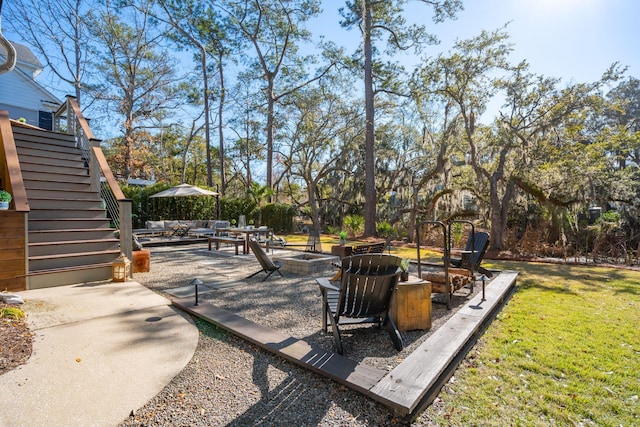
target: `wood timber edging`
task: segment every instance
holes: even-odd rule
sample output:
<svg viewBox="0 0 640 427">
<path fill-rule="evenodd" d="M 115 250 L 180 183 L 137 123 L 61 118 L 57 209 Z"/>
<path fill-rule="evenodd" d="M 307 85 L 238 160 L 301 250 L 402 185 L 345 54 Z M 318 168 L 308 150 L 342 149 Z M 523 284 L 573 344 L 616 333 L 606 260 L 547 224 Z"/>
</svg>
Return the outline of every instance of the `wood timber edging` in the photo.
<svg viewBox="0 0 640 427">
<path fill-rule="evenodd" d="M 373 393 L 393 402 L 393 407 L 406 414 L 413 414 L 418 409 L 431 403 L 477 338 L 478 334 L 503 304 L 513 290 L 518 273 L 513 271 L 503 271 L 486 286 L 486 301 L 482 301 L 482 292 L 478 293 L 461 308 L 447 321 L 372 389 Z"/>
<path fill-rule="evenodd" d="M 389 373 L 315 346 L 206 303 L 196 306 L 193 298 L 175 299 L 172 305 L 216 325 L 254 344 L 301 366 L 334 380 L 383 404 L 401 415 L 411 417 L 432 402 L 476 340 L 479 334 L 504 304 L 514 289 L 518 272 L 504 271 L 494 278 L 486 288 L 486 301 L 482 301 L 481 291 Z"/>
<path fill-rule="evenodd" d="M 307 343 L 305 341 L 294 338 L 268 327 L 263 326 L 230 312 L 207 303 L 200 303 L 197 307 L 193 298 L 174 300 L 173 305 L 214 324 L 254 344 L 288 360 L 368 395 L 370 390 L 387 372 L 382 370 L 358 363 L 348 358 Z"/>
</svg>

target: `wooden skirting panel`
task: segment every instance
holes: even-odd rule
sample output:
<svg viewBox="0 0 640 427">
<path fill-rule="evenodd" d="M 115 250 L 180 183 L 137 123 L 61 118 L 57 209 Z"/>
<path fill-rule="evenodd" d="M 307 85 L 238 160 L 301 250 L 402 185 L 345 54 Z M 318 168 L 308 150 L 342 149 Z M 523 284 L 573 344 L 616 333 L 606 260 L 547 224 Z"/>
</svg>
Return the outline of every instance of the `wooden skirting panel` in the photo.
<svg viewBox="0 0 640 427">
<path fill-rule="evenodd" d="M 26 290 L 26 261 L 27 257 L 26 250 L 26 214 L 23 212 L 18 212 L 11 210 L 0 210 L 0 291 L 21 291 Z"/>
</svg>

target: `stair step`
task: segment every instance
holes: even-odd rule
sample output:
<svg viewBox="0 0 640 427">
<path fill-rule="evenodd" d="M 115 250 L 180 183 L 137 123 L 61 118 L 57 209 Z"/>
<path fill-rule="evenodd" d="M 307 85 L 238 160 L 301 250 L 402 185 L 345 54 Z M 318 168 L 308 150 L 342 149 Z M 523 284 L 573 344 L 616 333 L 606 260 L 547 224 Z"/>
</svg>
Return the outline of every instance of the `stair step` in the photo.
<svg viewBox="0 0 640 427">
<path fill-rule="evenodd" d="M 88 169 L 82 164 L 71 166 L 60 166 L 56 165 L 30 162 L 20 159 L 20 165 L 23 172 L 36 172 L 80 176 L 88 176 L 89 174 Z"/>
<path fill-rule="evenodd" d="M 75 136 L 36 129 L 20 128 L 16 126 L 13 131 L 30 208 L 28 224 L 28 234 L 29 272 L 27 276 L 28 288 L 31 289 L 110 279 L 112 262 L 120 255 L 119 240 L 115 236 L 99 193 L 99 189 L 92 190 L 87 166 L 82 153 L 76 146 Z"/>
<path fill-rule="evenodd" d="M 112 262 L 101 263 L 86 265 L 79 267 L 73 267 L 34 271 L 29 274 L 28 281 L 28 289 L 37 289 L 82 283 L 110 280 L 112 273 Z"/>
<path fill-rule="evenodd" d="M 90 185 L 88 182 L 81 182 L 77 178 L 74 178 L 74 182 L 68 181 L 54 181 L 50 179 L 27 179 L 23 174 L 23 178 L 27 192 L 28 193 L 30 189 L 45 190 L 75 191 L 86 191 Z M 83 178 L 81 181 L 89 181 Z"/>
<path fill-rule="evenodd" d="M 67 148 L 72 148 L 77 150 L 76 145 L 76 140 L 74 135 L 49 131 L 42 129 L 32 129 L 15 126 L 12 128 L 15 141 L 16 139 L 16 144 L 24 142 L 26 144 L 33 143 L 37 146 L 45 144 L 52 147 Z"/>
<path fill-rule="evenodd" d="M 44 154 L 41 155 L 45 155 L 58 156 L 63 155 L 75 158 L 79 157 L 82 158 L 82 153 L 75 145 L 75 140 L 72 145 L 63 145 L 52 143 L 46 139 L 42 139 L 37 141 L 32 141 L 21 139 L 14 135 L 14 138 L 17 150 L 19 154 L 24 150 L 34 150 Z"/>
<path fill-rule="evenodd" d="M 86 190 L 87 186 L 83 184 L 83 189 L 69 189 L 57 187 L 58 188 L 43 188 L 31 187 L 27 189 L 27 197 L 31 200 L 35 198 L 63 199 L 96 200 L 101 200 L 96 191 Z"/>
<path fill-rule="evenodd" d="M 90 178 L 87 174 L 85 169 L 85 175 L 77 174 L 59 173 L 40 171 L 27 170 L 23 169 L 22 172 L 24 182 L 35 180 L 44 181 L 48 180 L 52 182 L 73 183 L 90 184 Z"/>
<path fill-rule="evenodd" d="M 34 243 L 55 242 L 68 240 L 71 241 L 84 239 L 88 240 L 107 239 L 111 239 L 116 238 L 114 234 L 115 230 L 111 228 L 98 228 L 96 229 L 75 229 L 45 230 L 29 231 L 29 243 Z"/>
<path fill-rule="evenodd" d="M 53 150 L 46 149 L 47 145 L 43 146 L 40 143 L 37 147 L 25 146 L 21 146 L 19 142 L 16 143 L 17 152 L 19 156 L 29 156 L 62 159 L 77 161 L 83 161 L 81 151 L 74 147 L 72 150 L 63 151 Z"/>
<path fill-rule="evenodd" d="M 51 242 L 47 242 L 29 243 L 29 258 L 32 259 L 36 257 L 67 254 L 86 253 L 91 253 L 114 250 L 118 250 L 119 240 L 114 238 L 107 239 L 81 240 L 67 240 Z"/>
<path fill-rule="evenodd" d="M 59 208 L 55 209 L 39 209 L 30 211 L 29 218 L 38 219 L 49 219 L 64 218 L 73 219 L 106 218 L 106 213 L 104 209 L 91 209 L 79 210 L 71 208 L 70 209 L 64 208 Z"/>
<path fill-rule="evenodd" d="M 104 208 L 100 199 L 95 198 L 92 200 L 85 199 L 59 198 L 38 198 L 34 197 L 29 199 L 31 211 L 38 210 L 63 209 L 68 210 L 72 209 L 81 210 L 89 210 L 96 209 L 103 210 Z"/>
<path fill-rule="evenodd" d="M 33 256 L 29 256 L 29 271 L 34 272 L 41 270 L 45 270 L 67 268 L 93 264 L 112 263 L 114 259 L 120 255 L 120 250 L 101 251 L 51 255 Z"/>
<path fill-rule="evenodd" d="M 107 218 L 41 218 L 33 218 L 30 213 L 28 225 L 29 231 L 60 230 L 70 230 L 82 228 L 90 228 L 94 229 L 103 228 L 110 228 L 110 220 Z"/>
<path fill-rule="evenodd" d="M 78 159 L 74 159 L 67 155 L 63 158 L 49 156 L 49 153 L 42 152 L 37 155 L 21 153 L 19 152 L 20 163 L 39 164 L 45 166 L 43 167 L 53 166 L 71 168 L 85 168 L 85 161 L 78 155 Z"/>
</svg>

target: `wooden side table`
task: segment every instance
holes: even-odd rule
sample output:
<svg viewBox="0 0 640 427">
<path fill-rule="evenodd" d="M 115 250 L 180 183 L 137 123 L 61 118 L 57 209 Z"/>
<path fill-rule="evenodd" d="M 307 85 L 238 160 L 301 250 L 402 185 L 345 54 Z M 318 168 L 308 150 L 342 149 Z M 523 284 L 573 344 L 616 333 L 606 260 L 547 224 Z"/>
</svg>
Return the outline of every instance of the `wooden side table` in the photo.
<svg viewBox="0 0 640 427">
<path fill-rule="evenodd" d="M 331 254 L 335 256 L 337 256 L 341 259 L 351 255 L 352 251 L 352 247 L 351 246 L 341 245 L 335 245 L 331 247 Z"/>
<path fill-rule="evenodd" d="M 400 331 L 419 330 L 426 330 L 431 328 L 432 320 L 431 282 L 420 279 L 414 276 L 410 276 L 408 281 L 403 282 L 399 281 L 396 289 L 392 298 L 390 311 L 391 317 Z"/>
</svg>

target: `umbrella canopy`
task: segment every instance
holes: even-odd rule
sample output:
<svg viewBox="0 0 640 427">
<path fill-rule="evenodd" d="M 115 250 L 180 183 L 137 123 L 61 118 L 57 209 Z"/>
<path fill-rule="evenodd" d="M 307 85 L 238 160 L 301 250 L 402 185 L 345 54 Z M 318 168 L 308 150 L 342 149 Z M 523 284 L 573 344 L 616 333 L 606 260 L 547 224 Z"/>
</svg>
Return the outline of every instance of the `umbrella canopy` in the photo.
<svg viewBox="0 0 640 427">
<path fill-rule="evenodd" d="M 182 197 L 193 196 L 215 196 L 219 193 L 212 191 L 206 190 L 199 187 L 187 184 L 182 184 L 177 186 L 173 187 L 150 196 L 152 198 Z"/>
</svg>

